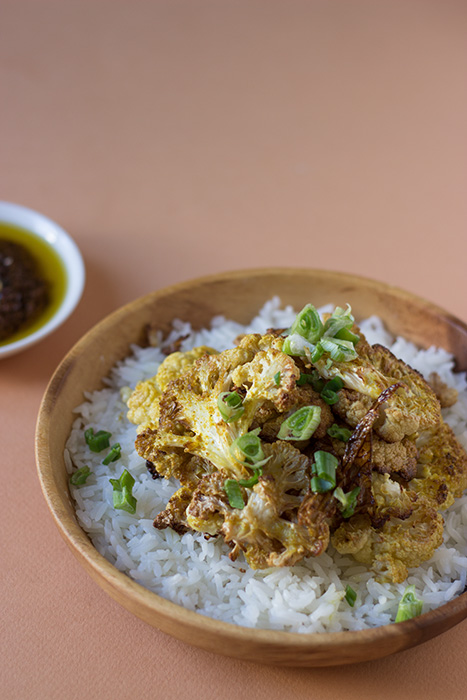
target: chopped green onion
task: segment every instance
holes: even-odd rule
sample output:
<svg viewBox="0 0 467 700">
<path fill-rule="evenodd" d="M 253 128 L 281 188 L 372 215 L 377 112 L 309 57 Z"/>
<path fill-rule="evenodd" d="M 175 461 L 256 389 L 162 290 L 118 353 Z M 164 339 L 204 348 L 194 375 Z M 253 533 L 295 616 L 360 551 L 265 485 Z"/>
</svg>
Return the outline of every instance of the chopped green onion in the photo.
<svg viewBox="0 0 467 700">
<path fill-rule="evenodd" d="M 311 384 L 312 375 L 310 374 L 305 373 L 301 373 L 299 378 L 296 382 L 297 387 L 298 386 L 303 386 L 310 383 Z"/>
<path fill-rule="evenodd" d="M 72 485 L 76 486 L 80 486 L 84 484 L 91 473 L 89 466 L 83 466 L 72 474 L 69 480 Z"/>
<path fill-rule="evenodd" d="M 301 373 L 299 378 L 296 382 L 297 386 L 302 386 L 307 384 L 311 384 L 314 390 L 320 393 L 324 387 L 326 382 L 319 374 L 315 369 L 311 374 Z"/>
<path fill-rule="evenodd" d="M 318 372 L 314 370 L 311 375 L 312 379 L 311 380 L 311 384 L 314 390 L 320 394 L 326 383 L 326 380 L 320 376 Z"/>
<path fill-rule="evenodd" d="M 345 599 L 350 606 L 353 608 L 357 598 L 357 594 L 355 590 L 349 585 L 347 585 L 345 589 Z"/>
<path fill-rule="evenodd" d="M 324 353 L 324 349 L 321 343 L 322 342 L 318 342 L 315 347 L 311 354 L 311 363 L 315 363 L 321 358 Z"/>
<path fill-rule="evenodd" d="M 359 336 L 351 331 L 354 322 L 354 318 L 351 312 L 351 308 L 348 304 L 346 309 L 337 306 L 329 319 L 323 324 L 316 308 L 308 303 L 297 316 L 284 342 L 282 349 L 285 353 L 294 356 L 306 356 L 310 358 L 312 363 L 316 363 L 325 352 L 331 356 L 331 360 L 339 362 L 351 360 L 358 356 L 353 346 L 359 341 Z"/>
<path fill-rule="evenodd" d="M 344 383 L 343 379 L 339 376 L 336 376 L 326 383 L 324 389 L 327 389 L 335 392 L 339 391 L 344 387 Z"/>
<path fill-rule="evenodd" d="M 337 337 L 340 332 L 347 329 L 352 326 L 353 322 L 352 320 L 343 318 L 344 317 L 338 318 L 332 317 L 326 321 L 324 332 L 322 336 L 332 338 Z"/>
<path fill-rule="evenodd" d="M 119 443 L 115 443 L 111 448 L 110 452 L 108 453 L 104 459 L 103 458 L 102 464 L 107 465 L 119 459 L 121 454 L 121 447 Z"/>
<path fill-rule="evenodd" d="M 245 504 L 244 503 L 242 493 L 239 484 L 236 480 L 231 479 L 227 479 L 224 483 L 224 490 L 227 496 L 229 503 L 232 508 L 239 509 L 243 509 Z"/>
<path fill-rule="evenodd" d="M 345 353 L 345 361 L 350 361 L 358 357 L 358 355 L 355 349 L 353 342 L 335 337 L 332 340 L 333 343 L 337 345 L 340 350 Z"/>
<path fill-rule="evenodd" d="M 242 403 L 242 397 L 235 391 L 230 392 L 224 392 L 218 395 L 217 405 L 223 419 L 226 423 L 237 421 L 243 414 L 245 409 Z"/>
<path fill-rule="evenodd" d="M 280 385 L 281 377 L 281 373 L 279 370 L 274 376 L 274 382 L 276 386 L 278 386 Z"/>
<path fill-rule="evenodd" d="M 348 304 L 345 310 L 340 307 L 336 307 L 331 317 L 327 319 L 324 327 L 324 331 L 323 335 L 326 337 L 337 337 L 337 334 L 342 330 L 351 328 L 354 322 L 354 318 L 351 312 L 351 308 Z"/>
<path fill-rule="evenodd" d="M 341 427 L 334 423 L 334 424 L 330 426 L 327 430 L 327 434 L 331 437 L 339 440 L 343 442 L 348 442 L 353 432 L 346 428 Z"/>
<path fill-rule="evenodd" d="M 354 513 L 356 505 L 358 495 L 360 491 L 360 487 L 356 487 L 351 491 L 347 493 L 344 493 L 341 487 L 337 487 L 334 491 L 333 495 L 340 503 L 340 507 L 343 518 L 350 518 Z"/>
<path fill-rule="evenodd" d="M 254 473 L 251 478 L 247 479 L 239 479 L 238 482 L 239 485 L 245 487 L 250 488 L 258 483 L 259 479 L 259 478 L 262 474 L 262 468 L 260 467 L 256 469 L 254 469 Z"/>
<path fill-rule="evenodd" d="M 315 307 L 311 304 L 307 304 L 298 314 L 290 330 L 290 334 L 297 334 L 303 337 L 309 342 L 313 344 L 317 342 L 321 337 L 323 333 L 323 325 L 319 314 Z"/>
<path fill-rule="evenodd" d="M 328 405 L 332 405 L 336 403 L 339 399 L 337 392 L 343 388 L 344 384 L 343 380 L 338 375 L 325 384 L 321 392 L 321 397 Z"/>
<path fill-rule="evenodd" d="M 306 354 L 305 349 L 310 350 L 310 345 L 307 340 L 297 333 L 293 333 L 286 337 L 282 347 L 282 351 L 287 354 L 293 356 L 303 356 Z"/>
<path fill-rule="evenodd" d="M 360 338 L 357 334 L 355 334 L 347 328 L 343 328 L 337 332 L 334 337 L 339 339 L 346 340 L 351 342 L 355 345 L 359 342 Z"/>
<path fill-rule="evenodd" d="M 321 393 L 321 397 L 325 403 L 329 405 L 333 405 L 338 402 L 339 398 L 337 393 L 333 391 L 331 391 L 325 388 Z"/>
<path fill-rule="evenodd" d="M 333 487 L 333 483 L 325 479 L 322 479 L 316 476 L 312 476 L 311 481 L 311 490 L 315 493 L 324 493 L 331 490 Z"/>
<path fill-rule="evenodd" d="M 330 355 L 331 359 L 337 362 L 349 361 L 357 357 L 353 344 L 350 341 L 342 340 L 335 338 L 323 338 L 320 342 L 325 351 Z"/>
<path fill-rule="evenodd" d="M 319 450 L 315 452 L 314 457 L 315 462 L 312 468 L 313 475 L 322 481 L 323 481 L 330 485 L 324 490 L 329 490 L 335 487 L 336 483 L 336 469 L 339 463 L 337 458 L 332 454 L 325 451 Z"/>
<path fill-rule="evenodd" d="M 394 622 L 402 622 L 412 618 L 418 616 L 422 613 L 423 601 L 416 596 L 415 591 L 415 586 L 411 585 L 406 587 L 406 588 L 398 606 L 397 614 Z"/>
<path fill-rule="evenodd" d="M 261 441 L 258 436 L 261 430 L 260 427 L 237 438 L 232 444 L 231 449 L 234 453 L 234 455 L 237 449 L 241 454 L 242 460 L 244 460 L 248 463 L 254 465 L 256 469 L 266 463 L 271 457 L 264 459 L 264 453 L 262 449 Z"/>
<path fill-rule="evenodd" d="M 321 418 L 321 406 L 304 406 L 296 411 L 283 422 L 278 433 L 277 438 L 284 440 L 305 440 L 309 439 L 319 425 Z"/>
<path fill-rule="evenodd" d="M 97 453 L 109 447 L 109 438 L 111 437 L 111 433 L 106 431 L 100 430 L 95 434 L 92 427 L 87 429 L 84 434 L 86 443 L 92 451 Z"/>
<path fill-rule="evenodd" d="M 137 500 L 132 494 L 132 489 L 135 483 L 135 480 L 129 472 L 125 468 L 119 479 L 109 479 L 109 480 L 113 487 L 113 504 L 114 508 L 124 510 L 133 514 L 136 512 L 136 506 Z"/>
</svg>

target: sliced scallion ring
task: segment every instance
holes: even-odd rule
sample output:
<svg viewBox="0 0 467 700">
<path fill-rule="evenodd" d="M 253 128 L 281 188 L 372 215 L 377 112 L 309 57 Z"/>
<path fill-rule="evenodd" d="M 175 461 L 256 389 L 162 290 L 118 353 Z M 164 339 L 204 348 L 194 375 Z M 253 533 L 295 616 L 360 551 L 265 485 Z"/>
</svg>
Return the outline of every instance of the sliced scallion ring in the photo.
<svg viewBox="0 0 467 700">
<path fill-rule="evenodd" d="M 343 388 L 344 384 L 343 380 L 338 375 L 325 384 L 321 392 L 321 397 L 328 405 L 332 405 L 336 403 L 339 399 L 337 392 Z"/>
<path fill-rule="evenodd" d="M 322 342 L 318 342 L 315 347 L 313 351 L 311 353 L 311 363 L 315 363 L 321 358 L 324 353 L 324 349 L 321 343 Z"/>
<path fill-rule="evenodd" d="M 339 463 L 336 456 L 328 452 L 321 450 L 319 450 L 314 453 L 314 464 L 312 468 L 313 474 L 319 479 L 326 482 L 330 486 L 324 490 L 330 490 L 336 486 L 336 470 Z"/>
<path fill-rule="evenodd" d="M 416 596 L 414 584 L 406 587 L 403 595 L 399 603 L 395 622 L 402 622 L 412 618 L 418 616 L 422 613 L 423 601 Z"/>
<path fill-rule="evenodd" d="M 233 479 L 227 479 L 224 483 L 224 490 L 227 496 L 229 503 L 232 508 L 239 509 L 243 509 L 245 505 L 239 483 Z"/>
<path fill-rule="evenodd" d="M 349 585 L 347 585 L 345 589 L 345 599 L 350 606 L 353 608 L 357 598 L 357 594 L 355 590 Z"/>
<path fill-rule="evenodd" d="M 339 339 L 346 340 L 352 342 L 355 346 L 359 342 L 360 338 L 357 334 L 353 333 L 349 328 L 343 328 L 337 332 L 334 337 Z"/>
<path fill-rule="evenodd" d="M 321 406 L 304 406 L 296 411 L 283 422 L 277 435 L 278 439 L 287 440 L 305 440 L 309 439 L 319 425 L 321 418 Z"/>
<path fill-rule="evenodd" d="M 343 379 L 339 376 L 335 376 L 325 384 L 324 389 L 327 389 L 335 392 L 339 391 L 344 387 L 344 383 Z"/>
<path fill-rule="evenodd" d="M 299 378 L 296 382 L 297 387 L 298 386 L 303 386 L 307 384 L 311 384 L 312 375 L 310 374 L 305 373 L 301 373 Z"/>
<path fill-rule="evenodd" d="M 106 431 L 100 430 L 96 433 L 94 433 L 94 429 L 92 428 L 87 429 L 84 434 L 86 443 L 89 447 L 91 451 L 97 453 L 109 447 L 109 440 L 112 434 Z"/>
<path fill-rule="evenodd" d="M 330 426 L 327 430 L 327 434 L 331 437 L 339 440 L 343 442 L 348 442 L 353 432 L 346 428 L 341 427 L 334 423 L 334 424 Z"/>
<path fill-rule="evenodd" d="M 358 486 L 351 491 L 346 493 L 345 494 L 341 487 L 337 487 L 334 491 L 333 495 L 339 502 L 341 511 L 343 518 L 350 518 L 354 513 L 357 501 L 358 494 L 360 493 L 360 487 Z"/>
<path fill-rule="evenodd" d="M 232 443 L 231 450 L 234 455 L 240 451 L 241 457 L 240 461 L 243 461 L 250 465 L 257 467 L 261 466 L 267 462 L 271 457 L 265 458 L 260 439 L 258 436 L 261 429 L 258 428 L 239 437 Z"/>
<path fill-rule="evenodd" d="M 283 352 L 291 356 L 306 356 L 306 350 L 310 351 L 310 345 L 308 341 L 303 337 L 297 333 L 294 333 L 287 336 L 284 341 L 282 348 Z"/>
<path fill-rule="evenodd" d="M 319 314 L 315 307 L 311 304 L 307 304 L 297 315 L 290 329 L 290 334 L 297 334 L 303 337 L 310 343 L 315 344 L 321 337 L 323 333 L 323 325 Z"/>
<path fill-rule="evenodd" d="M 357 354 L 352 342 L 335 338 L 322 338 L 320 342 L 325 352 L 329 353 L 331 359 L 336 362 L 345 362 L 356 358 Z"/>
<path fill-rule="evenodd" d="M 224 421 L 228 423 L 238 420 L 243 414 L 245 410 L 244 406 L 242 404 L 242 397 L 235 391 L 230 392 L 223 392 L 219 394 L 217 401 L 217 405 L 220 413 Z"/>
<path fill-rule="evenodd" d="M 336 337 L 341 330 L 351 328 L 354 322 L 354 318 L 351 312 L 351 308 L 348 304 L 346 309 L 339 307 L 335 307 L 333 314 L 325 321 L 323 336 L 326 337 Z"/>
<path fill-rule="evenodd" d="M 260 466 L 258 469 L 254 468 L 254 474 L 248 479 L 239 479 L 238 481 L 239 485 L 247 488 L 251 488 L 258 483 L 259 479 L 259 478 L 262 474 L 262 469 Z"/>
<path fill-rule="evenodd" d="M 119 443 L 116 443 L 112 446 L 110 451 L 102 461 L 102 464 L 107 465 L 108 465 L 112 462 L 116 461 L 120 458 L 121 454 L 121 447 Z"/>
<path fill-rule="evenodd" d="M 328 479 L 323 479 L 315 475 L 311 479 L 311 490 L 315 493 L 324 493 L 331 490 L 333 487 L 333 483 L 327 480 Z"/>
<path fill-rule="evenodd" d="M 86 483 L 87 478 L 90 476 L 91 472 L 89 466 L 85 465 L 76 471 L 71 475 L 69 480 L 72 485 L 76 486 L 80 486 Z"/>
<path fill-rule="evenodd" d="M 132 514 L 136 513 L 136 505 L 137 501 L 132 493 L 132 489 L 136 481 L 126 469 L 124 469 L 119 479 L 109 479 L 109 480 L 113 487 L 113 504 L 114 508 L 124 510 Z"/>
</svg>

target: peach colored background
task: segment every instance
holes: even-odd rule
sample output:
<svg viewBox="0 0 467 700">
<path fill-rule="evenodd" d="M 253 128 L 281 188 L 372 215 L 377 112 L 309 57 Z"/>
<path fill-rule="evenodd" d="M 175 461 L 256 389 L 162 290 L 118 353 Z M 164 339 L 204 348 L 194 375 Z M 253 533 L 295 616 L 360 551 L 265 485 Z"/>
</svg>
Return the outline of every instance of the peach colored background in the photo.
<svg viewBox="0 0 467 700">
<path fill-rule="evenodd" d="M 150 628 L 119 607 L 88 578 L 63 543 L 44 503 L 34 469 L 33 440 L 35 418 L 47 381 L 63 355 L 88 328 L 117 306 L 166 284 L 221 270 L 284 264 L 338 269 L 377 278 L 425 296 L 467 321 L 465 273 L 466 241 L 467 5 L 464 1 L 290 0 L 55 1 L 3 0 L 0 9 L 0 198 L 30 206 L 57 220 L 74 236 L 86 259 L 88 279 L 83 301 L 69 322 L 39 346 L 0 363 L 2 444 L 0 688 L 4 700 L 96 698 L 260 698 L 465 698 L 467 622 L 421 647 L 378 662 L 336 669 L 298 670 L 262 667 L 218 657 L 190 648 Z"/>
</svg>

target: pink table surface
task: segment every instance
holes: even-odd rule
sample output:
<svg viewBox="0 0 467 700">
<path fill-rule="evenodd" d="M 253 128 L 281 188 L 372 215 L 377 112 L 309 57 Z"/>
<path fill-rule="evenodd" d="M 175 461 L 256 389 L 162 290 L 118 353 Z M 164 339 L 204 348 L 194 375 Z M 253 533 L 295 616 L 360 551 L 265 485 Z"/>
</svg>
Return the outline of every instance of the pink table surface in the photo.
<svg viewBox="0 0 467 700">
<path fill-rule="evenodd" d="M 287 669 L 260 666 L 223 658 L 189 647 L 145 625 L 108 598 L 83 571 L 60 538 L 41 494 L 34 467 L 33 432 L 39 403 L 50 376 L 65 353 L 88 328 L 125 302 L 174 282 L 229 269 L 284 265 L 337 269 L 380 279 L 432 300 L 467 321 L 465 273 L 466 239 L 467 5 L 459 1 L 214 1 L 3 0 L 0 10 L 0 198 L 38 209 L 70 231 L 84 254 L 88 276 L 84 297 L 72 318 L 42 344 L 0 363 L 2 447 L 0 695 L 7 700 L 94 698 L 348 698 L 465 698 L 467 621 L 425 645 L 377 662 L 331 669 Z"/>
</svg>

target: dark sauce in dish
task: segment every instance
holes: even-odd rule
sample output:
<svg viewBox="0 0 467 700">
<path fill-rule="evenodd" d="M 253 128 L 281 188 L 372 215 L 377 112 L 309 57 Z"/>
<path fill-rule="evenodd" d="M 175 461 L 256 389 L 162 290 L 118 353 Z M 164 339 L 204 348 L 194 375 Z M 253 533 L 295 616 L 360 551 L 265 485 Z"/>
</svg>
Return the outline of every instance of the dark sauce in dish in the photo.
<svg viewBox="0 0 467 700">
<path fill-rule="evenodd" d="M 52 317 L 64 298 L 66 286 L 66 272 L 63 264 L 52 246 L 39 236 L 13 225 L 0 222 L 0 346 L 22 339 L 40 328 Z"/>
</svg>

